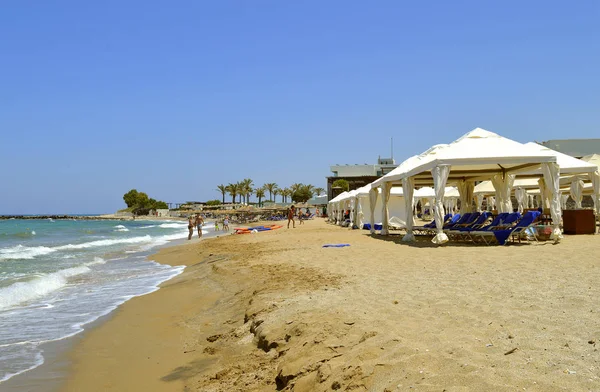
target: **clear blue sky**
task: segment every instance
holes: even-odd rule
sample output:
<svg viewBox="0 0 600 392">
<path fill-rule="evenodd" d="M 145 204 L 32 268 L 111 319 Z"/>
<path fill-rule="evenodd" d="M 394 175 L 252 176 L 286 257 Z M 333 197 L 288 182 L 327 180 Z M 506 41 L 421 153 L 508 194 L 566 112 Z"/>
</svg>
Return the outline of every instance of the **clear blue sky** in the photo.
<svg viewBox="0 0 600 392">
<path fill-rule="evenodd" d="M 220 198 L 215 186 L 251 177 L 256 183 L 275 182 L 281 185 L 302 182 L 324 187 L 331 163 L 374 163 L 378 155 L 389 155 L 389 139 L 394 136 L 397 162 L 436 144 L 449 142 L 479 126 L 519 141 L 600 137 L 600 1 L 559 2 L 555 1 L 424 1 L 174 1 L 33 1 L 3 2 L 0 8 L 0 213 L 104 213 L 124 207 L 122 195 L 132 187 L 169 202 Z"/>
</svg>

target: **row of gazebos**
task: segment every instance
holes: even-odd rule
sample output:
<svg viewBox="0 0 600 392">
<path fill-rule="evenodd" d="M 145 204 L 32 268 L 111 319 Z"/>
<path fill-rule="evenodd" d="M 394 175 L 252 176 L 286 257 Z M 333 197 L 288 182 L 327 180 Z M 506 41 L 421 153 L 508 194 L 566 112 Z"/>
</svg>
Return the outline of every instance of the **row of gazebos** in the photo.
<svg viewBox="0 0 600 392">
<path fill-rule="evenodd" d="M 395 226 L 400 225 L 407 229 L 402 241 L 414 241 L 413 228 L 414 224 L 413 213 L 416 200 L 420 200 L 423 207 L 429 199 L 438 231 L 432 240 L 436 245 L 449 241 L 442 228 L 445 211 L 452 210 L 460 199 L 460 213 L 472 212 L 474 199 L 479 209 L 483 198 L 487 197 L 488 204 L 495 203 L 498 212 L 513 212 L 511 197 L 514 193 L 519 211 L 532 205 L 530 195 L 535 195 L 542 207 L 549 210 L 552 220 L 552 239 L 558 241 L 563 237 L 560 229 L 561 213 L 570 194 L 576 205 L 580 209 L 583 193 L 592 196 L 595 211 L 600 210 L 600 177 L 598 164 L 600 160 L 598 156 L 591 157 L 589 162 L 560 153 L 535 143 L 522 144 L 477 127 L 450 144 L 435 145 L 421 154 L 410 157 L 389 173 L 364 187 L 338 195 L 328 203 L 329 218 L 342 224 L 344 211 L 349 210 L 351 225 L 368 221 L 373 234 L 377 218 L 381 219 L 381 234 L 388 235 L 390 223 Z M 394 204 L 399 219 L 390 221 L 390 204 Z M 428 195 L 420 194 L 420 189 L 428 189 Z M 403 206 L 397 205 L 401 199 Z M 380 212 L 375 212 L 378 205 Z"/>
</svg>

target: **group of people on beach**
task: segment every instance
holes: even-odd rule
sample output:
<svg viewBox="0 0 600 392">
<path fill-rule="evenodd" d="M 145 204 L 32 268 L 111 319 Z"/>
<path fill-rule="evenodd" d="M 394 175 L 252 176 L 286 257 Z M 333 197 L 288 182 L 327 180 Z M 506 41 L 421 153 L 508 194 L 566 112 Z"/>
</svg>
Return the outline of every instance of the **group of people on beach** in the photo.
<svg viewBox="0 0 600 392">
<path fill-rule="evenodd" d="M 188 228 L 189 232 L 188 236 L 188 240 L 191 240 L 195 227 L 197 230 L 198 238 L 202 238 L 202 228 L 204 224 L 204 217 L 199 214 L 195 215 L 191 215 L 188 220 Z M 229 231 L 229 216 L 225 216 L 221 223 L 222 231 Z M 219 231 L 219 220 L 215 220 L 215 231 Z"/>
<path fill-rule="evenodd" d="M 294 205 L 291 206 L 291 207 L 287 209 L 287 214 L 288 222 L 287 226 L 288 230 L 291 222 L 292 224 L 294 229 L 295 227 L 295 219 L 294 219 L 296 215 L 297 214 L 299 222 L 300 225 L 304 224 L 305 217 L 306 218 L 310 216 L 310 212 L 308 208 L 306 208 L 306 212 L 304 214 L 300 208 L 299 207 L 297 212 L 296 209 Z"/>
<path fill-rule="evenodd" d="M 191 240 L 192 237 L 194 232 L 194 228 L 197 228 L 198 237 L 201 238 L 202 236 L 202 226 L 204 225 L 204 221 L 203 217 L 199 214 L 195 215 L 197 216 L 192 215 L 189 217 L 188 224 L 188 228 L 189 232 L 188 236 L 188 240 Z"/>
</svg>

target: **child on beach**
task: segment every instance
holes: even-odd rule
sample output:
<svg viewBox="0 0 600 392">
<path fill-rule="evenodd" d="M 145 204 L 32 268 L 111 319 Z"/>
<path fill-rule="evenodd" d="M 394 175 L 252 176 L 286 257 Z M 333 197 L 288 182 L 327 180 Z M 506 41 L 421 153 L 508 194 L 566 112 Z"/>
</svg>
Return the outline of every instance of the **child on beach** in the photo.
<svg viewBox="0 0 600 392">
<path fill-rule="evenodd" d="M 304 224 L 304 215 L 299 207 L 298 212 L 299 223 L 300 225 Z"/>
<path fill-rule="evenodd" d="M 215 231 L 218 231 L 219 229 L 219 224 L 218 220 L 215 220 Z"/>
</svg>

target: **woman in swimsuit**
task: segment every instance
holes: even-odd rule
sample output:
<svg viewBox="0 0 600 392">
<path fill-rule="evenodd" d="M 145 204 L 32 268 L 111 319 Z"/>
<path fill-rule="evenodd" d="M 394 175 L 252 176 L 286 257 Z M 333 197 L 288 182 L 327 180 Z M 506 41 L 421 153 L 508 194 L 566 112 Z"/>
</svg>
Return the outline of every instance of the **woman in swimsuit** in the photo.
<svg viewBox="0 0 600 392">
<path fill-rule="evenodd" d="M 293 224 L 293 228 L 295 228 L 295 222 L 294 218 L 295 212 L 295 207 L 292 205 L 288 211 L 288 222 L 287 227 L 289 230 L 290 220 Z"/>
<path fill-rule="evenodd" d="M 194 223 L 193 216 L 191 216 L 189 217 L 188 226 L 189 233 L 188 238 L 188 240 L 191 240 L 194 230 Z"/>
</svg>

